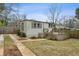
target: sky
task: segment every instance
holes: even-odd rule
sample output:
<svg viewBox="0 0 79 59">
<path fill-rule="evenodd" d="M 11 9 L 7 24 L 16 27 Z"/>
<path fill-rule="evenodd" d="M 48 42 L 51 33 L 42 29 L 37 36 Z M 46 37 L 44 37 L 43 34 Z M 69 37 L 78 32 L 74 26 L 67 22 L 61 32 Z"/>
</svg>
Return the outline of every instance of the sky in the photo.
<svg viewBox="0 0 79 59">
<path fill-rule="evenodd" d="M 28 19 L 31 19 L 43 21 L 47 21 L 48 19 L 48 17 L 47 17 L 49 13 L 49 9 L 51 4 L 49 3 L 19 3 L 18 5 L 17 3 L 18 11 L 20 14 L 26 14 Z M 66 3 L 56 3 L 58 4 L 53 3 L 52 5 L 56 6 L 61 7 L 61 16 L 75 16 L 75 9 L 79 7 L 79 4 L 77 3 L 68 3 L 70 4 Z"/>
</svg>

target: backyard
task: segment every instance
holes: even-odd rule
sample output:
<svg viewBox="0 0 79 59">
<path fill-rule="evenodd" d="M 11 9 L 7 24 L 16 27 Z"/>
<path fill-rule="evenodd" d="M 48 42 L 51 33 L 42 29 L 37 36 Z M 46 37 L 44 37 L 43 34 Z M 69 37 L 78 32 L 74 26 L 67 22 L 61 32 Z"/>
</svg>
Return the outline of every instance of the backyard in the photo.
<svg viewBox="0 0 79 59">
<path fill-rule="evenodd" d="M 79 56 L 79 40 L 75 39 L 77 40 L 73 39 L 67 39 L 69 40 L 59 41 L 55 41 L 47 40 L 33 41 L 28 41 L 22 42 L 25 46 L 32 50 L 32 52 L 33 52 L 38 56 Z"/>
<path fill-rule="evenodd" d="M 23 3 L 17 4 L 19 3 L 14 4 L 10 3 L 11 4 L 3 3 L 1 4 L 0 5 L 0 56 L 79 56 L 79 4 L 74 4 L 76 3 L 70 4 L 65 4 L 57 3 L 59 4 L 50 3 L 38 4 L 40 3 L 33 4 L 29 3 L 28 5 L 27 3 L 21 4 Z"/>
<path fill-rule="evenodd" d="M 24 40 L 18 40 L 17 36 L 15 35 L 9 34 L 11 35 L 4 35 L 4 37 L 5 41 L 4 39 L 4 48 L 2 48 L 3 46 L 2 44 L 0 44 L 0 48 L 1 50 L 0 51 L 1 55 L 8 56 L 22 56 L 22 55 L 26 56 L 30 55 L 29 56 L 33 55 L 34 57 L 34 55 L 39 56 L 79 56 L 79 39 L 71 39 L 73 38 L 61 41 L 49 40 L 45 39 L 41 40 L 43 39 L 32 39 L 28 40 L 30 39 Z M 13 39 L 11 38 L 14 37 L 16 39 L 17 43 L 15 43 Z M 4 54 L 3 52 L 4 49 Z"/>
</svg>

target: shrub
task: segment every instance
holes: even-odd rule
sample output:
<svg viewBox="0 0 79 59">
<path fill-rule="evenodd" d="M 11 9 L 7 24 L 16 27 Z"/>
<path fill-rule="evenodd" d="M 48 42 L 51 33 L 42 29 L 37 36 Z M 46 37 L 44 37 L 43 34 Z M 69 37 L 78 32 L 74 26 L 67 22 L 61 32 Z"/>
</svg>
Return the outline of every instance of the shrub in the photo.
<svg viewBox="0 0 79 59">
<path fill-rule="evenodd" d="M 17 30 L 16 34 L 19 36 L 20 36 L 20 30 Z"/>
<path fill-rule="evenodd" d="M 26 37 L 26 34 L 23 32 L 19 32 L 21 31 L 17 30 L 17 35 L 21 37 Z"/>
<path fill-rule="evenodd" d="M 21 32 L 22 37 L 26 37 L 26 34 L 22 32 L 22 34 Z"/>
<path fill-rule="evenodd" d="M 31 37 L 29 38 L 31 39 L 37 39 L 37 37 L 33 36 Z"/>
<path fill-rule="evenodd" d="M 64 32 L 60 33 L 56 33 L 58 32 L 54 33 L 56 32 L 52 33 L 48 33 L 50 34 L 47 36 L 48 39 L 53 40 L 58 40 L 58 41 L 67 39 L 68 37 L 69 39 L 68 34 L 67 36 Z"/>
<path fill-rule="evenodd" d="M 56 40 L 55 35 L 51 34 L 53 33 L 48 33 L 47 39 L 52 40 Z"/>
<path fill-rule="evenodd" d="M 48 35 L 48 33 L 39 33 L 38 36 L 38 38 L 46 38 Z"/>
</svg>

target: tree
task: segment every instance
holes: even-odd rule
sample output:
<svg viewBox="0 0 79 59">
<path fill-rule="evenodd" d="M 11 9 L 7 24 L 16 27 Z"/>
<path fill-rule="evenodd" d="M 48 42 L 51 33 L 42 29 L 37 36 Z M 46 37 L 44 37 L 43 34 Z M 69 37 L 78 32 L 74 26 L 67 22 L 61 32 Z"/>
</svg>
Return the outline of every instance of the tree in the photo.
<svg viewBox="0 0 79 59">
<path fill-rule="evenodd" d="M 4 17 L 3 18 L 2 13 L 5 9 L 5 4 L 4 3 L 0 3 L 0 22 L 3 24 L 4 24 L 4 20 L 3 19 Z M 3 26 L 3 25 L 2 25 L 2 26 Z"/>
<path fill-rule="evenodd" d="M 9 16 L 12 12 L 16 12 L 17 11 L 13 9 L 14 5 L 15 4 L 4 4 L 5 9 L 4 7 L 4 9 L 2 8 L 3 11 L 1 13 L 1 18 L 2 16 L 5 23 L 6 27 L 8 23 L 8 21 L 12 20 L 9 18 Z M 0 6 L 3 7 L 3 4 Z"/>
<path fill-rule="evenodd" d="M 5 4 L 4 3 L 0 3 L 0 12 L 2 12 L 5 8 Z"/>
<path fill-rule="evenodd" d="M 51 4 L 49 10 L 49 14 L 48 19 L 51 20 L 51 21 L 53 25 L 52 31 L 56 29 L 56 24 L 58 20 L 61 13 L 61 9 L 60 6 L 55 5 Z"/>
<path fill-rule="evenodd" d="M 22 16 L 22 20 L 26 20 L 27 15 L 23 14 Z"/>
<path fill-rule="evenodd" d="M 75 11 L 76 17 L 78 20 L 79 18 L 79 9 L 78 7 Z"/>
<path fill-rule="evenodd" d="M 67 17 L 64 22 L 64 26 L 65 26 L 71 29 L 72 28 L 74 28 L 74 24 L 75 20 L 73 17 Z"/>
</svg>

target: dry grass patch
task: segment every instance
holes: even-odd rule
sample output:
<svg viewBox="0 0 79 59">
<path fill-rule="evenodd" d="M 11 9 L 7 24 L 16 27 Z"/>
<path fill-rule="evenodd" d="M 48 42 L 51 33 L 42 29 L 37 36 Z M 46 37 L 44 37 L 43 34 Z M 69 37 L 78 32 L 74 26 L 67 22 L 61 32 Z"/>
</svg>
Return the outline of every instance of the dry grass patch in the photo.
<svg viewBox="0 0 79 59">
<path fill-rule="evenodd" d="M 0 48 L 2 48 L 4 43 L 5 42 L 0 42 Z"/>
<path fill-rule="evenodd" d="M 57 41 L 46 40 L 40 41 L 31 41 L 23 42 L 24 45 L 33 51 L 36 55 L 43 56 L 55 56 L 53 55 L 58 56 L 68 56 L 72 55 L 70 56 L 74 55 L 72 56 L 79 55 L 79 40 L 69 39 L 71 40 Z"/>
<path fill-rule="evenodd" d="M 4 47 L 4 55 L 7 56 L 21 56 L 21 54 L 17 47 L 16 46 L 13 41 L 9 36 L 5 36 L 4 39 L 5 39 L 4 44 L 5 42 Z"/>
</svg>

